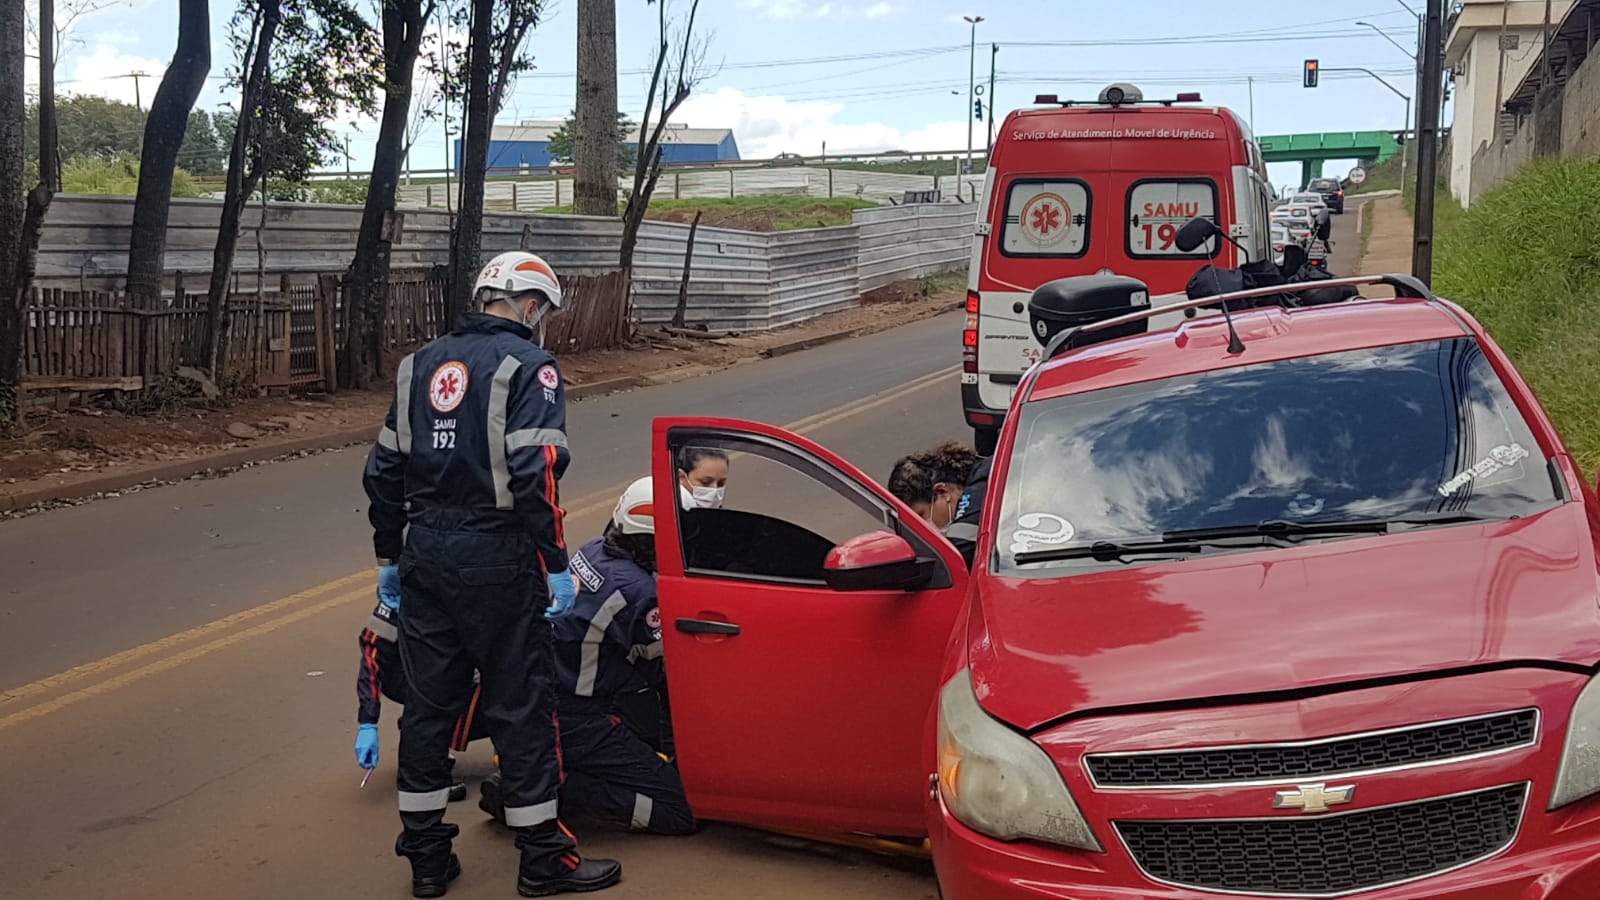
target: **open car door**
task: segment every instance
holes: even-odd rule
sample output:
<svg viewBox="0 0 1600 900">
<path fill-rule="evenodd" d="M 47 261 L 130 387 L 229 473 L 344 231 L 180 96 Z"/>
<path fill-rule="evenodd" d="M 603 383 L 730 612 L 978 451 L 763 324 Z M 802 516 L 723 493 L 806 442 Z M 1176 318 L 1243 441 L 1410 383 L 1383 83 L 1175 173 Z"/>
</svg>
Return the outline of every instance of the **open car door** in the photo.
<svg viewBox="0 0 1600 900">
<path fill-rule="evenodd" d="M 915 836 L 924 834 L 929 726 L 942 660 L 968 579 L 959 553 L 929 525 L 861 472 L 812 442 L 761 423 L 711 418 L 657 418 L 652 440 L 658 580 L 673 727 L 680 769 L 695 813 L 702 818 L 805 829 Z M 720 452 L 731 459 L 726 503 L 722 509 L 681 509 L 675 461 L 687 450 Z"/>
</svg>

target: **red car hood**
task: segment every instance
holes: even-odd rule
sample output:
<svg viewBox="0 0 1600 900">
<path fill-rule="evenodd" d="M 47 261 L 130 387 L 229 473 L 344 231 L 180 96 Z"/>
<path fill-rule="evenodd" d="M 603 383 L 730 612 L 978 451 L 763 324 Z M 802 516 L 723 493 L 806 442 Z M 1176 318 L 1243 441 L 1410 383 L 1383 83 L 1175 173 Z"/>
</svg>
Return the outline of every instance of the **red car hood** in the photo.
<svg viewBox="0 0 1600 900">
<path fill-rule="evenodd" d="M 1388 536 L 1342 540 L 1052 579 L 985 578 L 969 628 L 969 657 L 977 696 L 988 712 L 1020 728 L 1033 728 L 1070 713 L 1130 705 L 1278 691 L 1500 661 L 1545 660 L 1590 665 L 1600 658 L 1600 624 L 1595 550 L 1582 503 L 1569 503 L 1535 517 L 1496 524 L 1442 527 Z"/>
</svg>

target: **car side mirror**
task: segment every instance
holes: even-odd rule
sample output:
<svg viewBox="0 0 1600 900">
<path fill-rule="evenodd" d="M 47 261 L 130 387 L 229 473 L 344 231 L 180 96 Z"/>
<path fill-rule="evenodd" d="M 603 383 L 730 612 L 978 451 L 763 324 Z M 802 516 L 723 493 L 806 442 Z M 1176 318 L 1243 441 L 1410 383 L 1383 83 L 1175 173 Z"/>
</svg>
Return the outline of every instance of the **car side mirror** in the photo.
<svg viewBox="0 0 1600 900">
<path fill-rule="evenodd" d="M 884 591 L 914 591 L 928 584 L 936 570 L 936 561 L 928 558 L 919 558 L 909 541 L 897 534 L 881 531 L 858 536 L 835 546 L 825 559 L 824 578 L 830 589 L 841 592 Z"/>
<path fill-rule="evenodd" d="M 1180 251 L 1187 253 L 1195 250 L 1207 241 L 1221 234 L 1220 228 L 1210 219 L 1203 217 L 1196 217 L 1187 222 L 1179 230 L 1175 238 L 1175 244 Z"/>
</svg>

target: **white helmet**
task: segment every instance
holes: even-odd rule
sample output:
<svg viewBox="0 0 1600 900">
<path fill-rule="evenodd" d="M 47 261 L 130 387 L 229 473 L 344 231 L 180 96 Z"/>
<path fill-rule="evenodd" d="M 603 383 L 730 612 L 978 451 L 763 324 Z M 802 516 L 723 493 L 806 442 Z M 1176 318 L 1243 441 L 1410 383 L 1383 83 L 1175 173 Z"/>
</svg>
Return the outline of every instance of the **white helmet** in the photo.
<svg viewBox="0 0 1600 900">
<path fill-rule="evenodd" d="M 509 251 L 496 256 L 480 271 L 474 287 L 474 296 L 482 306 L 494 301 L 511 299 L 530 291 L 539 291 L 555 309 L 561 308 L 563 299 L 560 283 L 552 267 L 539 256 L 523 251 Z"/>
<path fill-rule="evenodd" d="M 635 481 L 627 487 L 621 496 L 612 516 L 613 523 L 624 534 L 654 534 L 653 477 L 647 476 Z M 692 507 L 692 496 L 679 485 L 680 504 L 686 509 Z"/>
</svg>

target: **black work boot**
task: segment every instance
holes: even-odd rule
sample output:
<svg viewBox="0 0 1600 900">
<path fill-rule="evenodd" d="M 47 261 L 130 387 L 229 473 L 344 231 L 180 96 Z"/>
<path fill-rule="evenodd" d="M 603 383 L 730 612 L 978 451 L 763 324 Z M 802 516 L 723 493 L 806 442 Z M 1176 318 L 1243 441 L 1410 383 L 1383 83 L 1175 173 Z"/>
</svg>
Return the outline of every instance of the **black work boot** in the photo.
<svg viewBox="0 0 1600 900">
<path fill-rule="evenodd" d="M 540 897 L 560 894 L 599 891 L 615 885 L 620 881 L 622 869 L 620 862 L 607 859 L 583 859 L 577 868 L 563 875 L 551 876 L 540 876 L 518 875 L 518 893 L 524 897 Z"/>
<path fill-rule="evenodd" d="M 501 775 L 496 772 L 487 776 L 480 786 L 481 794 L 479 805 L 480 809 L 487 813 L 502 826 L 506 825 L 505 805 L 501 791 Z"/>
<path fill-rule="evenodd" d="M 458 857 L 451 853 L 442 871 L 435 866 L 413 866 L 413 896 L 417 898 L 438 898 L 446 895 L 450 882 L 456 879 L 462 873 Z"/>
</svg>

